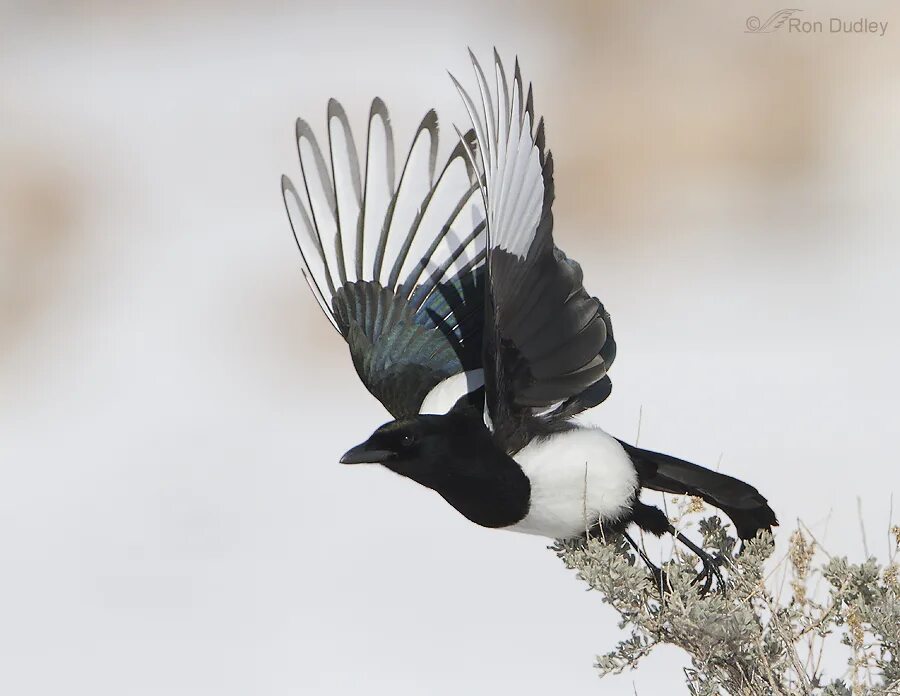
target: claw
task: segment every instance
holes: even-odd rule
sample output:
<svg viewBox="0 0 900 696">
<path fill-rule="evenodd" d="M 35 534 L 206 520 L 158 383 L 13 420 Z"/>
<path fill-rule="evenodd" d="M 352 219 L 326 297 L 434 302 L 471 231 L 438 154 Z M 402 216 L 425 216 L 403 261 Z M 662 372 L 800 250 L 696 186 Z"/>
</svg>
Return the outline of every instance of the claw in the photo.
<svg viewBox="0 0 900 696">
<path fill-rule="evenodd" d="M 699 557 L 703 565 L 703 569 L 697 575 L 691 584 L 695 586 L 702 578 L 706 578 L 704 584 L 700 591 L 701 596 L 706 595 L 712 588 L 714 579 L 718 583 L 718 587 L 724 592 L 726 586 L 715 559 L 699 546 L 673 528 L 669 531 L 675 538 L 689 548 L 693 553 Z"/>
<path fill-rule="evenodd" d="M 703 581 L 703 584 L 699 591 L 700 596 L 704 596 L 712 590 L 714 581 L 724 594 L 726 587 L 725 582 L 719 570 L 717 561 L 699 546 L 673 528 L 670 528 L 669 532 L 696 555 L 702 563 L 702 568 L 691 582 L 692 587 Z M 623 530 L 622 535 L 646 565 L 662 595 L 666 594 L 671 588 L 666 572 L 650 560 L 642 548 Z M 599 525 L 595 525 L 588 533 L 587 537 L 603 538 L 601 529 Z"/>
</svg>

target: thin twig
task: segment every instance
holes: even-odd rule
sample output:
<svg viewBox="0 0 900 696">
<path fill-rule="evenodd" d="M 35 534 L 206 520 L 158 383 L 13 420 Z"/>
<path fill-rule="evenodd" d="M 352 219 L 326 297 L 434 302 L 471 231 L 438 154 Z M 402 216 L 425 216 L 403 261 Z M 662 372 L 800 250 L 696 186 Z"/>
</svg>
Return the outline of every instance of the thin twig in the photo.
<svg viewBox="0 0 900 696">
<path fill-rule="evenodd" d="M 864 522 L 862 512 L 862 503 L 861 499 L 858 495 L 856 499 L 857 503 L 857 511 L 864 552 L 867 559 L 870 557 L 867 542 Z"/>
<path fill-rule="evenodd" d="M 888 558 L 889 562 L 893 562 L 897 551 L 897 546 L 891 532 L 893 528 L 893 492 L 892 492 L 889 499 L 888 532 Z"/>
<path fill-rule="evenodd" d="M 635 446 L 639 445 L 642 423 L 642 408 L 643 410 L 642 403 L 639 407 L 639 413 L 637 426 L 637 430 L 635 440 Z"/>
</svg>

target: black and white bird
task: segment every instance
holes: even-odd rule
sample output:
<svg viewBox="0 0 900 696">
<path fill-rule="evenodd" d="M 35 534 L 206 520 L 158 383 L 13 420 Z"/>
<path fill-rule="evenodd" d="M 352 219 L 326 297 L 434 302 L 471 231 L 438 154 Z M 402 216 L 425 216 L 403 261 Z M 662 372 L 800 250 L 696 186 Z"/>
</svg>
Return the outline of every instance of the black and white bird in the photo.
<svg viewBox="0 0 900 696">
<path fill-rule="evenodd" d="M 641 489 L 697 496 L 730 516 L 742 540 L 778 524 L 774 513 L 756 487 L 675 457 L 633 447 L 598 428 L 575 424 L 572 417 L 604 401 L 612 388 L 607 373 L 617 352 L 609 316 L 602 303 L 584 289 L 581 267 L 555 246 L 553 235 L 553 162 L 545 146 L 543 120 L 535 126 L 531 87 L 526 92 L 517 62 L 511 81 L 495 51 L 493 88 L 473 55 L 479 97 L 475 99 L 454 79 L 473 125 L 438 169 L 437 115 L 430 110 L 421 121 L 404 162 L 398 171 L 391 123 L 383 101 L 373 100 L 362 163 L 344 109 L 333 99 L 328 104 L 328 150 L 323 153 L 306 121 L 297 120 L 296 135 L 304 186 L 298 190 L 285 176 L 281 186 L 306 278 L 325 315 L 346 340 L 359 378 L 394 418 L 340 458 L 343 464 L 377 463 L 438 493 L 466 518 L 482 526 L 566 539 L 597 530 L 621 531 L 652 568 L 656 568 L 625 532 L 631 524 L 658 536 L 670 532 L 702 558 L 707 589 L 717 571 L 709 555 L 674 529 L 660 508 L 640 502 Z"/>
</svg>

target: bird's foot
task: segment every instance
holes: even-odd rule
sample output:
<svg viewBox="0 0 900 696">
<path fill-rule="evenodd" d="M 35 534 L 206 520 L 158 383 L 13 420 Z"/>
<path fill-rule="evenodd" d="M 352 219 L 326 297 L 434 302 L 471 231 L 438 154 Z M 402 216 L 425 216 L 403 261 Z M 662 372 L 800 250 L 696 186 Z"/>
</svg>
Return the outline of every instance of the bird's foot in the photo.
<svg viewBox="0 0 900 696">
<path fill-rule="evenodd" d="M 726 586 L 723 578 L 719 570 L 719 561 L 698 547 L 699 551 L 694 551 L 700 559 L 702 564 L 702 569 L 690 584 L 697 585 L 701 580 L 705 581 L 703 585 L 700 589 L 700 596 L 704 596 L 710 592 L 713 588 L 714 580 L 719 591 L 725 592 Z"/>
<path fill-rule="evenodd" d="M 661 596 L 672 590 L 667 572 L 651 561 L 641 546 L 636 543 L 634 539 L 623 531 L 623 536 L 636 552 L 646 565 L 654 581 L 654 585 L 658 588 Z"/>
</svg>

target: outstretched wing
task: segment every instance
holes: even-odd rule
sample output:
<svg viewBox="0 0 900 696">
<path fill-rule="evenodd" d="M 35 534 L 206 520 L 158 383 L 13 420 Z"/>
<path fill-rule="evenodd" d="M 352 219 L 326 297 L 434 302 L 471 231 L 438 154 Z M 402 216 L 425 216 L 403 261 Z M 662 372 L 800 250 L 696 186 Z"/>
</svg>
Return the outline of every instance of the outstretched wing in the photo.
<svg viewBox="0 0 900 696">
<path fill-rule="evenodd" d="M 481 341 L 484 295 L 485 223 L 477 173 L 473 170 L 461 140 L 440 170 L 436 167 L 438 152 L 438 122 L 433 110 L 422 119 L 398 173 L 391 123 L 384 103 L 376 97 L 370 110 L 364 159 L 360 159 L 346 113 L 338 101 L 330 100 L 327 113 L 328 147 L 324 153 L 308 123 L 298 118 L 295 131 L 304 186 L 298 190 L 287 176 L 282 176 L 282 192 L 295 238 L 303 260 L 303 274 L 328 320 L 347 340 L 355 368 L 364 384 L 396 419 L 416 414 L 428 392 L 447 378 L 481 368 Z"/>
<path fill-rule="evenodd" d="M 534 121 L 531 88 L 525 93 L 517 62 L 511 86 L 495 50 L 494 59 L 496 82 L 493 93 L 478 61 L 472 56 L 480 94 L 478 104 L 456 83 L 473 123 L 484 173 L 484 194 L 488 225 L 488 249 L 483 351 L 487 417 L 497 439 L 511 452 L 521 448 L 534 428 L 548 429 L 606 398 L 611 387 L 606 374 L 616 352 L 609 315 L 599 300 L 589 295 L 582 286 L 582 268 L 554 245 L 552 232 L 553 172 L 551 155 L 544 151 L 543 120 L 533 132 Z"/>
</svg>

